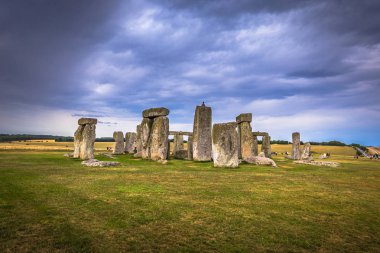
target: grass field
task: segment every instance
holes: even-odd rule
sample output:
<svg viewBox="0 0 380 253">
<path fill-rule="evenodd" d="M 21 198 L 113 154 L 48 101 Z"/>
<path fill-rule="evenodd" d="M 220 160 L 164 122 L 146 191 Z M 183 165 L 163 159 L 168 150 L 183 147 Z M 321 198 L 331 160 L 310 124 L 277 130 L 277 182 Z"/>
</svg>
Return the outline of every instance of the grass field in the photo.
<svg viewBox="0 0 380 253">
<path fill-rule="evenodd" d="M 296 165 L 280 156 L 274 157 L 279 168 L 263 167 L 243 164 L 237 169 L 213 168 L 210 162 L 198 163 L 190 161 L 172 160 L 166 165 L 134 158 L 128 155 L 118 156 L 116 160 L 122 163 L 120 167 L 106 168 L 91 168 L 82 166 L 79 160 L 63 157 L 67 143 L 45 143 L 35 150 L 9 149 L 0 151 L 0 252 L 230 252 L 380 252 L 380 162 L 366 159 L 353 160 L 354 151 L 348 147 L 311 147 L 317 153 L 331 152 L 331 161 L 339 161 L 342 167 L 334 168 Z M 281 152 L 290 151 L 290 145 L 272 145 L 273 151 Z M 100 143 L 95 147 L 101 152 L 109 143 Z M 97 154 L 97 160 L 111 160 Z"/>
</svg>

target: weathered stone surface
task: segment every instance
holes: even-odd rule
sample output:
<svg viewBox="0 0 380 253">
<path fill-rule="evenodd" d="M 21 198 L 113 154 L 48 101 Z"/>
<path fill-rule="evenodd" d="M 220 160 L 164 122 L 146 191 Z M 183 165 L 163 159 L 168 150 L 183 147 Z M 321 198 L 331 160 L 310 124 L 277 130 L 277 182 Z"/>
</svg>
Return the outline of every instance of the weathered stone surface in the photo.
<svg viewBox="0 0 380 253">
<path fill-rule="evenodd" d="M 237 124 L 236 122 L 229 122 L 231 123 L 214 124 L 212 132 L 212 139 L 213 159 L 215 167 L 239 167 L 238 148 L 238 135 L 236 130 Z"/>
<path fill-rule="evenodd" d="M 305 143 L 302 153 L 301 158 L 303 160 L 309 159 L 309 158 L 311 154 L 311 144 L 309 143 Z"/>
<path fill-rule="evenodd" d="M 142 148 L 142 137 L 141 139 L 142 134 L 142 130 L 141 125 L 137 125 L 136 130 L 136 146 L 137 152 L 141 152 Z"/>
<path fill-rule="evenodd" d="M 124 152 L 124 139 L 123 132 L 119 131 L 115 131 L 113 134 L 114 141 L 114 145 L 113 154 L 117 155 L 119 154 L 123 154 Z"/>
<path fill-rule="evenodd" d="M 94 124 L 86 124 L 83 129 L 82 134 L 82 138 L 80 146 L 80 159 L 84 160 L 93 159 L 94 157 L 94 145 L 96 137 L 96 125 Z"/>
<path fill-rule="evenodd" d="M 267 136 L 270 135 L 266 132 L 253 132 L 251 133 L 255 136 Z"/>
<path fill-rule="evenodd" d="M 252 122 L 252 113 L 244 113 L 240 114 L 240 115 L 236 117 L 236 122 L 239 124 L 243 122 L 248 122 L 248 123 Z"/>
<path fill-rule="evenodd" d="M 127 153 L 133 154 L 134 152 L 135 147 L 137 151 L 136 140 L 137 134 L 132 132 L 127 132 L 125 136 L 125 144 L 124 151 Z"/>
<path fill-rule="evenodd" d="M 85 126 L 83 125 L 79 125 L 77 129 L 74 134 L 74 150 L 73 157 L 75 158 L 79 158 L 80 156 L 80 148 L 82 140 L 82 136 L 83 130 Z"/>
<path fill-rule="evenodd" d="M 153 123 L 153 119 L 148 118 L 144 118 L 142 121 L 141 126 L 141 150 L 142 158 L 146 159 L 150 158 L 150 150 L 149 139 L 151 132 Z"/>
<path fill-rule="evenodd" d="M 173 149 L 172 154 L 175 158 L 176 156 L 176 152 L 184 149 L 184 146 L 183 135 L 177 135 L 179 134 L 175 135 L 174 136 Z"/>
<path fill-rule="evenodd" d="M 166 116 L 155 117 L 154 119 L 150 136 L 149 141 L 150 151 L 149 158 L 153 160 L 166 160 L 167 158 L 167 154 L 169 131 L 169 120 Z"/>
<path fill-rule="evenodd" d="M 141 158 L 142 156 L 142 151 L 140 151 L 136 153 L 133 155 L 135 158 Z"/>
<path fill-rule="evenodd" d="M 194 137 L 190 136 L 189 135 L 188 140 L 187 150 L 188 154 L 187 159 L 189 160 L 193 160 L 193 138 Z"/>
<path fill-rule="evenodd" d="M 240 158 L 244 159 L 243 160 L 248 157 L 252 156 L 253 144 L 253 140 L 252 129 L 250 123 L 248 122 L 242 121 L 238 126 L 239 139 L 240 149 L 240 154 L 241 154 Z"/>
<path fill-rule="evenodd" d="M 174 158 L 179 159 L 188 159 L 188 151 L 183 149 L 181 150 L 179 150 L 175 153 Z"/>
<path fill-rule="evenodd" d="M 297 160 L 299 160 L 301 158 L 300 143 L 300 133 L 298 132 L 294 132 L 292 135 L 292 159 Z"/>
<path fill-rule="evenodd" d="M 258 148 L 258 143 L 257 136 L 253 135 L 252 136 L 252 152 L 253 156 L 257 156 L 258 154 L 259 149 Z"/>
<path fill-rule="evenodd" d="M 105 161 L 101 161 L 94 159 L 90 159 L 85 161 L 84 160 L 81 164 L 86 166 L 95 167 L 104 167 L 117 166 L 121 164 L 119 162 Z"/>
<path fill-rule="evenodd" d="M 257 155 L 260 157 L 265 157 L 265 153 L 263 152 L 261 152 Z"/>
<path fill-rule="evenodd" d="M 169 110 L 166 108 L 160 107 L 162 108 L 152 108 L 144 110 L 142 114 L 143 118 L 153 118 L 161 116 L 167 116 L 169 114 Z"/>
<path fill-rule="evenodd" d="M 211 136 L 212 126 L 212 112 L 211 108 L 204 105 L 200 106 L 197 106 L 195 112 L 193 130 L 193 160 L 198 161 L 210 161 L 212 157 L 212 140 Z"/>
<path fill-rule="evenodd" d="M 271 158 L 271 152 L 270 137 L 268 134 L 267 136 L 263 136 L 262 139 L 262 146 L 261 151 L 264 152 L 265 156 L 265 157 L 270 158 Z"/>
<path fill-rule="evenodd" d="M 94 124 L 97 124 L 97 119 L 95 118 L 80 118 L 78 121 L 78 125 Z"/>
<path fill-rule="evenodd" d="M 277 167 L 276 163 L 271 159 L 266 157 L 256 156 L 250 156 L 252 157 L 248 157 L 245 159 L 243 160 L 246 161 L 248 163 L 259 165 L 269 165 L 273 167 Z"/>
<path fill-rule="evenodd" d="M 299 161 L 294 161 L 294 163 L 299 164 L 303 164 L 319 166 L 335 167 L 339 167 L 341 165 L 337 162 L 321 161 L 315 161 L 301 160 L 297 160 Z"/>
</svg>

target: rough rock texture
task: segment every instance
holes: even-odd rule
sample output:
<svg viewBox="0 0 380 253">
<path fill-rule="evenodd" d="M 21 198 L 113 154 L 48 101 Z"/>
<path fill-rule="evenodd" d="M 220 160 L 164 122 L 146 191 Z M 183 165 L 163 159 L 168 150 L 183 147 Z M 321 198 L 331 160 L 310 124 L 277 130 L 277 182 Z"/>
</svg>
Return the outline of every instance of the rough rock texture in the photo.
<svg viewBox="0 0 380 253">
<path fill-rule="evenodd" d="M 175 158 L 176 154 L 176 152 L 180 150 L 183 150 L 184 148 L 184 146 L 183 135 L 177 135 L 179 134 L 175 135 L 174 136 L 173 149 L 172 154 Z"/>
<path fill-rule="evenodd" d="M 252 122 L 252 113 L 243 113 L 236 117 L 236 122 L 239 124 L 243 122 L 248 122 L 248 123 Z"/>
<path fill-rule="evenodd" d="M 301 158 L 300 143 L 300 133 L 298 132 L 294 132 L 292 135 L 292 159 L 297 160 L 299 160 Z"/>
<path fill-rule="evenodd" d="M 114 142 L 115 140 L 114 145 L 113 154 L 117 155 L 119 154 L 123 154 L 124 152 L 124 139 L 123 132 L 119 131 L 115 131 L 113 134 Z"/>
<path fill-rule="evenodd" d="M 107 167 L 120 165 L 120 163 L 119 162 L 105 161 L 101 161 L 94 159 L 91 159 L 84 161 L 80 164 L 87 166 L 94 167 Z"/>
<path fill-rule="evenodd" d="M 124 151 L 127 153 L 133 154 L 135 147 L 137 150 L 136 143 L 136 138 L 137 134 L 132 132 L 127 132 L 125 136 L 125 147 Z"/>
<path fill-rule="evenodd" d="M 236 122 L 229 122 L 231 123 L 214 124 L 212 134 L 212 139 L 213 159 L 215 167 L 239 167 L 238 148 L 238 135 L 236 130 L 237 124 Z"/>
<path fill-rule="evenodd" d="M 97 119 L 95 118 L 80 118 L 78 121 L 78 125 L 94 124 L 97 124 Z"/>
<path fill-rule="evenodd" d="M 253 139 L 252 130 L 251 126 L 249 122 L 243 122 L 238 125 L 239 140 L 240 148 L 240 155 L 242 156 L 238 157 L 243 159 L 243 160 L 248 157 L 252 156 L 253 144 Z"/>
<path fill-rule="evenodd" d="M 198 161 L 210 161 L 212 157 L 212 140 L 211 136 L 212 126 L 212 112 L 211 108 L 204 105 L 200 106 L 197 106 L 195 112 L 193 130 L 193 160 Z"/>
<path fill-rule="evenodd" d="M 74 134 L 74 150 L 73 157 L 75 158 L 79 158 L 80 156 L 80 148 L 82 140 L 82 136 L 83 130 L 85 126 L 83 125 L 79 125 L 77 129 Z"/>
<path fill-rule="evenodd" d="M 148 159 L 149 157 L 150 159 L 150 150 L 149 139 L 151 132 L 153 123 L 153 119 L 148 118 L 144 118 L 142 121 L 141 126 L 141 143 L 142 145 L 141 150 L 142 158 Z"/>
<path fill-rule="evenodd" d="M 150 136 L 149 137 L 149 147 L 150 149 L 149 154 L 149 158 L 153 160 L 166 160 L 167 158 L 168 139 L 169 135 L 169 120 L 166 116 L 155 117 L 154 119 Z"/>
<path fill-rule="evenodd" d="M 302 153 L 301 158 L 303 160 L 305 160 L 309 159 L 309 158 L 311 154 L 311 144 L 309 143 L 305 143 Z"/>
<path fill-rule="evenodd" d="M 141 152 L 142 148 L 142 141 L 141 137 L 142 133 L 141 125 L 137 125 L 136 130 L 136 146 L 137 152 Z"/>
<path fill-rule="evenodd" d="M 82 134 L 82 138 L 80 146 L 80 154 L 79 158 L 83 160 L 93 159 L 94 157 L 94 145 L 96 137 L 96 125 L 94 124 L 86 124 L 83 129 Z"/>
<path fill-rule="evenodd" d="M 177 151 L 174 156 L 174 158 L 179 159 L 188 159 L 188 151 L 183 149 L 184 150 L 177 150 Z"/>
<path fill-rule="evenodd" d="M 294 161 L 294 163 L 301 164 L 305 164 L 319 166 L 338 167 L 340 166 L 340 164 L 336 162 L 320 161 L 313 161 L 301 160 L 297 160 L 299 161 Z"/>
<path fill-rule="evenodd" d="M 265 157 L 270 158 L 271 158 L 271 153 L 270 136 L 268 135 L 262 137 L 262 144 L 261 151 L 264 152 L 265 156 Z"/>
<path fill-rule="evenodd" d="M 133 155 L 135 158 L 141 158 L 142 156 L 142 151 L 140 151 L 136 153 Z"/>
<path fill-rule="evenodd" d="M 243 160 L 246 161 L 248 163 L 259 165 L 269 165 L 275 167 L 277 167 L 276 163 L 271 159 L 266 157 L 256 156 L 252 156 L 245 159 Z"/>
<path fill-rule="evenodd" d="M 169 114 L 169 110 L 166 108 L 160 107 L 162 108 L 152 108 L 144 110 L 142 114 L 143 118 L 153 118 L 161 116 L 167 116 Z"/>
<path fill-rule="evenodd" d="M 259 149 L 258 148 L 258 143 L 257 136 L 253 135 L 252 136 L 252 152 L 253 156 L 257 156 L 258 154 Z"/>
<path fill-rule="evenodd" d="M 188 151 L 187 159 L 189 160 L 193 160 L 193 138 L 194 137 L 190 136 L 188 138 L 187 153 Z"/>
<path fill-rule="evenodd" d="M 261 152 L 257 155 L 260 157 L 265 157 L 265 153 L 263 152 Z"/>
</svg>

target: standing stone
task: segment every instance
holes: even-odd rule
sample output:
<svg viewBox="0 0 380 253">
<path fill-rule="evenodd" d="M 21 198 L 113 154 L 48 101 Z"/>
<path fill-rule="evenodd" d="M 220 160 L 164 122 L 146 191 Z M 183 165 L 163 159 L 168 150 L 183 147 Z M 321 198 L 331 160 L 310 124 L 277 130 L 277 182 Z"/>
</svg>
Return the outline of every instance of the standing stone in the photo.
<svg viewBox="0 0 380 253">
<path fill-rule="evenodd" d="M 214 124 L 212 132 L 212 139 L 213 159 L 215 167 L 238 167 L 239 163 L 238 150 L 238 135 L 236 130 L 237 124 L 236 122 L 229 122 L 231 123 Z"/>
<path fill-rule="evenodd" d="M 186 159 L 190 160 L 193 160 L 193 138 L 194 137 L 190 136 L 188 138 L 187 146 L 187 150 L 188 154 L 187 156 L 188 158 Z"/>
<path fill-rule="evenodd" d="M 305 143 L 302 153 L 301 158 L 303 160 L 309 159 L 311 155 L 311 144 L 309 143 Z"/>
<path fill-rule="evenodd" d="M 239 158 L 245 159 L 252 156 L 253 143 L 253 139 L 252 130 L 250 123 L 252 120 L 252 114 L 250 113 L 244 113 L 236 117 L 236 121 L 238 124 L 238 136 Z"/>
<path fill-rule="evenodd" d="M 165 160 L 167 159 L 167 155 L 169 131 L 169 119 L 165 116 L 161 116 L 154 118 L 154 119 L 151 132 L 149 139 L 149 144 L 150 148 L 149 157 L 153 160 Z"/>
<path fill-rule="evenodd" d="M 264 135 L 262 138 L 262 146 L 261 150 L 263 153 L 264 151 L 265 157 L 270 158 L 271 158 L 271 151 L 270 140 L 270 136 L 268 135 Z"/>
<path fill-rule="evenodd" d="M 113 134 L 114 141 L 114 147 L 113 154 L 123 154 L 124 152 L 124 139 L 123 132 L 119 131 L 115 131 Z"/>
<path fill-rule="evenodd" d="M 174 136 L 174 141 L 173 143 L 174 145 L 172 153 L 173 156 L 176 156 L 176 153 L 181 150 L 184 150 L 184 146 L 183 135 L 177 134 L 175 135 Z"/>
<path fill-rule="evenodd" d="M 79 158 L 80 156 L 80 148 L 82 140 L 82 136 L 83 130 L 85 126 L 83 125 L 79 125 L 77 129 L 74 134 L 74 150 L 73 157 L 75 158 Z"/>
<path fill-rule="evenodd" d="M 93 159 L 94 157 L 94 145 L 96 137 L 96 125 L 94 124 L 85 124 L 82 133 L 82 138 L 80 148 L 80 159 L 84 160 Z"/>
<path fill-rule="evenodd" d="M 136 130 L 136 146 L 137 152 L 141 152 L 142 148 L 142 141 L 141 136 L 142 134 L 141 125 L 137 125 Z"/>
<path fill-rule="evenodd" d="M 193 130 L 193 160 L 198 161 L 210 161 L 212 157 L 212 140 L 211 136 L 212 124 L 212 112 L 211 107 L 208 107 L 203 104 L 201 106 L 197 106 L 195 112 Z"/>
<path fill-rule="evenodd" d="M 301 158 L 300 143 L 300 133 L 298 132 L 294 132 L 292 135 L 292 159 L 297 160 L 299 160 Z"/>
<path fill-rule="evenodd" d="M 125 136 L 125 147 L 124 151 L 127 153 L 133 154 L 136 147 L 136 133 L 131 132 L 127 132 Z"/>
<path fill-rule="evenodd" d="M 252 152 L 253 156 L 257 156 L 258 154 L 258 142 L 257 137 L 256 135 L 252 135 Z"/>
<path fill-rule="evenodd" d="M 153 123 L 153 119 L 149 118 L 143 118 L 141 125 L 141 145 L 142 143 L 141 152 L 142 158 L 148 159 L 150 156 L 150 152 L 149 139 L 151 132 Z"/>
</svg>

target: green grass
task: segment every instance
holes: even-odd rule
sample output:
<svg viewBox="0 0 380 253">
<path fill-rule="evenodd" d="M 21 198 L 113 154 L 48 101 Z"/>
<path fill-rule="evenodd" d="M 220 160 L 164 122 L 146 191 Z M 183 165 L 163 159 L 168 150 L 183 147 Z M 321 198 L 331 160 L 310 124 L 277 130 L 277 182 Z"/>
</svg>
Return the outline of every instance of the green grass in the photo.
<svg viewBox="0 0 380 253">
<path fill-rule="evenodd" d="M 380 252 L 380 162 L 362 159 L 356 160 L 344 151 L 333 153 L 332 160 L 342 162 L 342 167 L 334 168 L 296 165 L 280 157 L 275 158 L 279 168 L 263 167 L 243 164 L 237 169 L 227 169 L 213 168 L 210 162 L 197 163 L 189 161 L 171 160 L 165 165 L 150 161 L 135 159 L 128 155 L 119 156 L 114 160 L 122 162 L 121 167 L 105 168 L 91 168 L 82 166 L 79 160 L 62 157 L 64 152 L 50 151 L 0 151 L 0 252 L 179 252 L 255 252 L 259 251 L 288 252 Z M 102 161 L 111 159 L 98 156 Z"/>
</svg>

